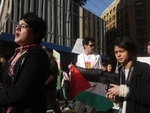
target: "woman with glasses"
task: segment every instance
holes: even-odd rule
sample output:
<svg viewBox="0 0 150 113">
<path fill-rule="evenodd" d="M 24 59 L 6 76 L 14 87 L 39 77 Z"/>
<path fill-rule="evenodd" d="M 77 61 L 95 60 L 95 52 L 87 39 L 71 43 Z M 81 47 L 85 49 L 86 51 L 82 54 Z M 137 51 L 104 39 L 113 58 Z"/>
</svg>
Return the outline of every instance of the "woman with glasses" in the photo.
<svg viewBox="0 0 150 113">
<path fill-rule="evenodd" d="M 36 14 L 32 13 L 25 13 L 20 19 L 18 24 L 16 25 L 15 40 L 14 40 L 20 47 L 16 48 L 14 54 L 10 59 L 2 71 L 0 79 L 3 84 L 3 88 L 0 91 L 0 106 L 2 107 L 2 111 L 0 113 L 46 113 L 46 108 L 45 89 L 45 81 L 48 75 L 49 65 L 49 59 L 46 53 L 39 45 L 41 42 L 47 31 L 47 27 L 45 21 L 37 16 Z"/>
<path fill-rule="evenodd" d="M 113 87 L 109 89 L 106 95 L 107 98 L 113 101 L 115 101 L 119 102 L 120 107 L 119 109 L 119 113 L 150 113 L 150 69 L 150 65 L 146 63 L 140 62 L 136 60 L 137 56 L 137 47 L 133 41 L 130 38 L 126 37 L 120 37 L 115 41 L 114 48 L 114 53 L 117 60 L 121 65 L 119 68 L 119 74 L 118 81 L 118 85 L 113 84 L 109 84 Z"/>
</svg>

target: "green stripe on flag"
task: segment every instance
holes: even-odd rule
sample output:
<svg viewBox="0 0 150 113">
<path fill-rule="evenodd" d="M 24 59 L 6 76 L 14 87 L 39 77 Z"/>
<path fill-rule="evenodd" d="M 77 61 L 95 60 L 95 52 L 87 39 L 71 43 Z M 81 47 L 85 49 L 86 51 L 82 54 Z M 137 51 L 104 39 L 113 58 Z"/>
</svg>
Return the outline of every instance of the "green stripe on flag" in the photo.
<svg viewBox="0 0 150 113">
<path fill-rule="evenodd" d="M 113 102 L 112 102 L 105 97 L 97 94 L 86 91 L 81 91 L 83 92 L 78 93 L 76 97 L 74 99 L 82 102 L 85 103 L 90 106 L 97 109 L 102 111 L 106 111 L 112 108 L 113 106 Z"/>
</svg>

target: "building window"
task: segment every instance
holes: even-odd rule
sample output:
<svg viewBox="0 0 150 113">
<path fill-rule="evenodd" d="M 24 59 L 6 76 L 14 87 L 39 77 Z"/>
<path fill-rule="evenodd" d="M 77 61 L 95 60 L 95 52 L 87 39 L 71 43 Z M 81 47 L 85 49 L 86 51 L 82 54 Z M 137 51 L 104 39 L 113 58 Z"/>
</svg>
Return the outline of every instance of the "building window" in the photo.
<svg viewBox="0 0 150 113">
<path fill-rule="evenodd" d="M 122 15 L 124 11 L 124 8 L 121 8 L 119 11 L 120 15 Z"/>
<path fill-rule="evenodd" d="M 128 20 L 128 13 L 126 13 L 125 16 L 125 20 Z"/>
<path fill-rule="evenodd" d="M 110 12 L 111 15 L 112 11 L 112 9 Z"/>
<path fill-rule="evenodd" d="M 127 3 L 124 7 L 124 12 L 127 12 L 128 8 L 129 8 Z"/>
<path fill-rule="evenodd" d="M 136 19 L 136 25 L 139 26 L 146 26 L 146 19 Z"/>
<path fill-rule="evenodd" d="M 114 21 L 113 26 L 114 28 L 116 26 Z"/>
<path fill-rule="evenodd" d="M 107 19 L 106 24 L 108 24 L 108 20 Z"/>
<path fill-rule="evenodd" d="M 109 13 L 107 13 L 107 18 L 109 15 Z"/>
<path fill-rule="evenodd" d="M 123 15 L 120 19 L 120 22 L 123 22 L 124 21 L 124 17 Z"/>
<path fill-rule="evenodd" d="M 146 11 L 141 9 L 140 10 L 136 10 L 135 13 L 136 18 L 137 17 L 141 17 L 146 16 Z"/>
<path fill-rule="evenodd" d="M 105 20 L 106 16 L 105 15 L 103 19 Z"/>
<path fill-rule="evenodd" d="M 111 22 L 111 18 L 109 18 L 109 24 Z"/>
<path fill-rule="evenodd" d="M 112 20 L 115 20 L 115 15 L 113 15 L 112 18 Z"/>
<path fill-rule="evenodd" d="M 111 30 L 111 25 L 109 27 Z"/>
<path fill-rule="evenodd" d="M 106 31 L 108 31 L 108 27 L 107 26 Z"/>
<path fill-rule="evenodd" d="M 125 29 L 129 29 L 129 21 L 125 23 Z"/>
<path fill-rule="evenodd" d="M 125 35 L 127 36 L 131 35 L 129 33 L 129 29 L 128 31 L 126 31 Z"/>
<path fill-rule="evenodd" d="M 121 26 L 121 30 L 123 33 L 124 29 L 124 25 Z"/>
<path fill-rule="evenodd" d="M 114 7 L 113 10 L 114 13 L 116 8 L 116 7 Z"/>
<path fill-rule="evenodd" d="M 137 28 L 136 31 L 137 36 L 140 36 L 148 34 L 147 33 L 147 32 L 146 28 Z"/>
</svg>

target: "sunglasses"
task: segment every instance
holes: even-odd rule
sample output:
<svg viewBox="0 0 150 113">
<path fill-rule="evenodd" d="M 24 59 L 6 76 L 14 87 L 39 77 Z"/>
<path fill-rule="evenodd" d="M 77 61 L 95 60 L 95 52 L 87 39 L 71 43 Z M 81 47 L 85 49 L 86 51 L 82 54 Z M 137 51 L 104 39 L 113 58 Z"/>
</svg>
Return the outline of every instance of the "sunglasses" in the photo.
<svg viewBox="0 0 150 113">
<path fill-rule="evenodd" d="M 87 46 L 94 47 L 94 44 L 92 44 L 90 45 Z"/>
</svg>

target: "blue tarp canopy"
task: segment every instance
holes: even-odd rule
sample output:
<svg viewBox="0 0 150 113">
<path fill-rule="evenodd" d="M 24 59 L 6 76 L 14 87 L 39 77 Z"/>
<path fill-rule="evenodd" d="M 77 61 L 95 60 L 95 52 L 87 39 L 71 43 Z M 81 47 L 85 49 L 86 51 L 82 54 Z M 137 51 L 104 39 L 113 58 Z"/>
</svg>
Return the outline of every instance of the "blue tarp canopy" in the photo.
<svg viewBox="0 0 150 113">
<path fill-rule="evenodd" d="M 72 49 L 72 48 L 67 47 L 58 45 L 56 44 L 50 43 L 43 41 L 42 40 L 41 45 L 42 45 L 49 49 L 52 49 L 60 51 L 67 52 L 71 53 Z M 0 37 L 0 41 L 1 40 L 7 41 L 14 42 L 15 35 L 10 34 L 6 33 L 1 33 Z"/>
<path fill-rule="evenodd" d="M 53 49 L 57 51 L 67 52 L 68 53 L 72 53 L 71 50 L 72 52 L 72 48 L 67 47 L 58 45 L 52 43 L 48 43 L 48 42 L 43 41 L 42 40 L 41 45 L 44 46 L 49 49 Z M 1 33 L 0 37 L 0 41 L 1 40 L 7 41 L 14 42 L 15 35 L 10 34 L 6 33 Z M 101 55 L 102 61 L 106 60 L 107 61 L 108 60 L 106 56 L 105 55 Z"/>
</svg>

